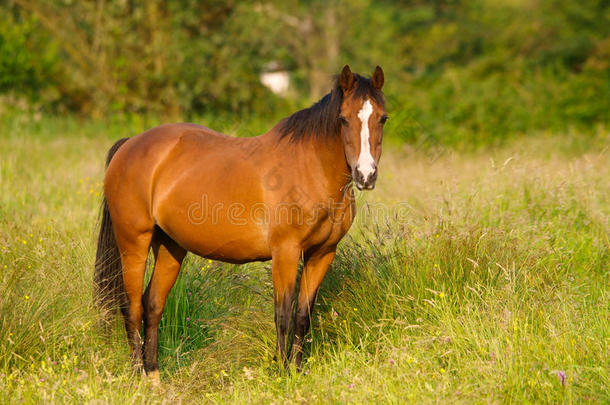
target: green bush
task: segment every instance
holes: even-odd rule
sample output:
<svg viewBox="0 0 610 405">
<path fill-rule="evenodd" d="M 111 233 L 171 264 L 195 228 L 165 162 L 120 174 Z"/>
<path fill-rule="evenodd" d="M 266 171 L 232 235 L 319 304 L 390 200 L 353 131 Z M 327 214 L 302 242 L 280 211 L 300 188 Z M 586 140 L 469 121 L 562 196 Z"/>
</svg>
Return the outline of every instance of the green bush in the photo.
<svg viewBox="0 0 610 405">
<path fill-rule="evenodd" d="M 52 75 L 58 60 L 58 55 L 49 37 L 44 34 L 37 32 L 37 23 L 35 19 L 29 17 L 19 18 L 0 12 L 0 93 L 12 92 L 16 95 L 22 95 L 33 101 L 38 101 L 54 86 L 58 84 L 52 81 Z M 47 98 L 41 101 L 47 102 L 52 101 Z"/>
<path fill-rule="evenodd" d="M 301 2 L 272 0 L 262 3 L 204 1 L 96 2 L 51 1 L 19 1 L 0 4 L 0 92 L 28 99 L 39 110 L 54 113 L 66 111 L 88 117 L 143 114 L 166 120 L 194 120 L 201 116 L 233 122 L 262 122 L 256 129 L 270 127 L 279 118 L 308 105 L 330 88 L 330 78 L 347 61 L 355 71 L 368 75 L 377 63 L 385 69 L 391 121 L 387 132 L 396 139 L 421 144 L 496 144 L 515 134 L 542 131 L 564 131 L 574 128 L 587 132 L 608 124 L 610 105 L 610 7 L 606 2 L 590 0 L 574 5 L 568 2 L 456 1 L 419 1 L 415 2 L 347 0 Z M 272 62 L 292 73 L 292 87 L 287 95 L 278 98 L 260 83 L 259 76 Z M 0 110 L 10 110 L 14 97 L 0 99 Z"/>
</svg>

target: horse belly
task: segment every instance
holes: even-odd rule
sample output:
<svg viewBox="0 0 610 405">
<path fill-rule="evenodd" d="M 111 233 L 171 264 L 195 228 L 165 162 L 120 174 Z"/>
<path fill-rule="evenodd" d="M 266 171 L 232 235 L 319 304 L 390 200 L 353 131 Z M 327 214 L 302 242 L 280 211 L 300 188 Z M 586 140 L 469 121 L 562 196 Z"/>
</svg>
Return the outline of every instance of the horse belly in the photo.
<svg viewBox="0 0 610 405">
<path fill-rule="evenodd" d="M 189 196 L 190 193 L 183 192 L 165 200 L 156 207 L 154 215 L 157 224 L 173 239 L 187 250 L 204 257 L 234 263 L 243 263 L 253 261 L 269 260 L 271 255 L 267 240 L 267 226 L 251 220 L 245 207 L 250 204 L 227 201 L 220 201 L 213 199 L 214 193 L 204 194 L 204 198 Z"/>
<path fill-rule="evenodd" d="M 255 226 L 230 224 L 226 223 L 211 223 L 207 224 L 201 223 L 195 224 L 179 220 L 176 216 L 158 225 L 173 239 L 185 249 L 205 258 L 233 263 L 240 263 L 269 260 L 271 255 L 266 239 L 266 234 Z"/>
</svg>

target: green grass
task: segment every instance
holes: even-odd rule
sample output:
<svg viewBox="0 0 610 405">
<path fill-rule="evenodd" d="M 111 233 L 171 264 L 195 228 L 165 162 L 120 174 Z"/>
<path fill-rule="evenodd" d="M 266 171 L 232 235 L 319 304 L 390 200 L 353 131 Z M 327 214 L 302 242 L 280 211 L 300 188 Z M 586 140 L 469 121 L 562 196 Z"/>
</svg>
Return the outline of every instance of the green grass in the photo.
<svg viewBox="0 0 610 405">
<path fill-rule="evenodd" d="M 118 319 L 109 339 L 98 331 L 92 300 L 92 274 L 97 213 L 105 152 L 115 138 L 133 134 L 149 122 L 80 123 L 67 120 L 42 120 L 39 125 L 5 122 L 0 140 L 0 403 L 59 403 L 258 402 L 367 403 L 375 402 L 508 403 L 609 403 L 610 316 L 609 285 L 610 152 L 607 132 L 585 138 L 574 134 L 520 139 L 496 149 L 458 153 L 449 150 L 386 145 L 377 190 L 359 196 L 360 213 L 324 283 L 316 306 L 304 374 L 280 374 L 272 361 L 275 339 L 269 262 L 234 266 L 188 256 L 180 277 L 169 298 L 160 333 L 163 384 L 157 388 L 131 372 L 123 329 Z M 380 207 L 394 207 L 400 202 L 401 211 L 377 215 Z M 565 373 L 564 385 L 558 375 Z"/>
</svg>

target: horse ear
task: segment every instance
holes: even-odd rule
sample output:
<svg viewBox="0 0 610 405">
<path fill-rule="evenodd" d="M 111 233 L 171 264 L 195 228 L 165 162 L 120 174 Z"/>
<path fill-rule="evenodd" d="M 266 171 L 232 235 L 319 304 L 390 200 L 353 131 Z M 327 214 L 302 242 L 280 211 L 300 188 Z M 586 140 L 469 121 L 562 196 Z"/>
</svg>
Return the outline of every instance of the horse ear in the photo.
<svg viewBox="0 0 610 405">
<path fill-rule="evenodd" d="M 375 70 L 372 76 L 371 81 L 372 85 L 379 90 L 381 90 L 383 86 L 384 82 L 384 75 L 383 71 L 380 66 L 376 66 Z"/>
<path fill-rule="evenodd" d="M 342 89 L 344 93 L 346 93 L 353 89 L 355 82 L 355 78 L 348 65 L 347 64 L 343 67 L 339 80 L 339 84 Z"/>
</svg>

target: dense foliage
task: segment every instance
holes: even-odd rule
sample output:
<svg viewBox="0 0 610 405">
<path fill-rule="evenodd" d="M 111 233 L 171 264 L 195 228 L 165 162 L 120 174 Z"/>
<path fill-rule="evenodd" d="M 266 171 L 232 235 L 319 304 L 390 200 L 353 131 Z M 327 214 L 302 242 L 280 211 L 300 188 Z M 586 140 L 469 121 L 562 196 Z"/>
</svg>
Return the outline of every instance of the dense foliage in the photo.
<svg viewBox="0 0 610 405">
<path fill-rule="evenodd" d="M 392 118 L 390 131 L 411 142 L 440 141 L 447 143 L 502 140 L 508 134 L 541 130 L 589 129 L 608 124 L 610 105 L 610 5 L 603 0 L 563 1 L 495 0 L 416 0 L 412 1 L 332 0 L 247 2 L 210 0 L 134 1 L 13 0 L 0 2 L 0 105 L 0 112 L 21 109 L 49 112 L 75 112 L 85 116 L 102 117 L 110 113 L 144 113 L 184 119 L 221 112 L 241 117 L 283 115 L 314 100 L 328 89 L 330 77 L 346 62 L 359 72 L 368 73 L 377 63 L 385 68 Z M 291 72 L 292 85 L 289 93 L 279 98 L 262 85 L 258 77 L 272 62 Z"/>
</svg>

